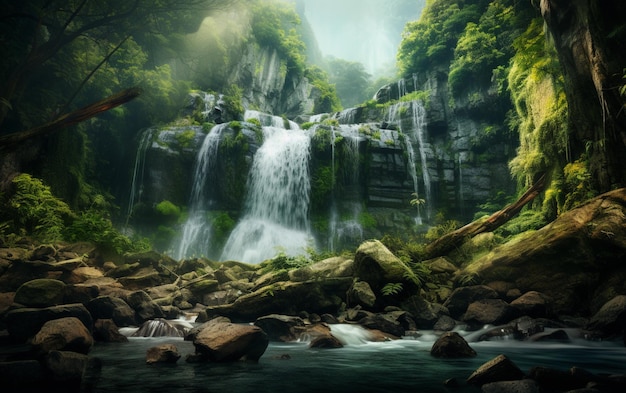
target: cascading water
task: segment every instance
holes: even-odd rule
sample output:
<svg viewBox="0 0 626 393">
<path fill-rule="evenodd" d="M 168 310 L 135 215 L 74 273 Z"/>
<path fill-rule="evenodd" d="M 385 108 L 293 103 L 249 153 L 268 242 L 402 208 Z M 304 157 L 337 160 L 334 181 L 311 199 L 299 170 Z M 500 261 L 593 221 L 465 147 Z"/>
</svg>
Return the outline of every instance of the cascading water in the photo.
<svg viewBox="0 0 626 393">
<path fill-rule="evenodd" d="M 425 192 L 426 204 L 426 211 L 427 219 L 429 219 L 431 215 L 431 210 L 433 205 L 431 189 L 431 180 L 427 164 L 426 147 L 424 139 L 424 133 L 426 129 L 426 111 L 421 101 L 413 100 L 415 101 L 411 101 L 412 127 L 412 132 L 411 134 L 414 138 L 417 144 L 420 155 L 422 174 Z"/>
<path fill-rule="evenodd" d="M 149 146 L 151 145 L 154 133 L 157 129 L 151 128 L 144 131 L 141 137 L 136 155 L 131 186 L 127 214 L 126 225 L 132 215 L 135 204 L 141 200 L 143 186 L 143 179 L 145 171 L 145 157 Z"/>
<path fill-rule="evenodd" d="M 209 253 L 210 241 L 212 229 L 207 214 L 211 204 L 211 199 L 206 190 L 207 177 L 212 172 L 217 161 L 217 156 L 220 139 L 222 132 L 229 124 L 226 123 L 214 126 L 205 138 L 201 147 L 197 155 L 190 201 L 188 218 L 182 229 L 182 234 L 177 247 L 175 255 L 176 259 L 182 259 L 193 255 L 202 256 L 207 256 Z"/>
<path fill-rule="evenodd" d="M 257 263 L 273 257 L 281 251 L 288 255 L 297 255 L 304 254 L 307 247 L 311 245 L 312 238 L 309 232 L 308 212 L 310 193 L 309 161 L 310 157 L 310 137 L 303 130 L 289 130 L 282 128 L 269 126 L 263 127 L 264 143 L 256 153 L 248 179 L 248 191 L 245 205 L 246 213 L 233 230 L 224 248 L 221 259 L 242 261 L 250 263 Z"/>
<path fill-rule="evenodd" d="M 416 122 L 414 118 L 412 118 L 412 128 L 410 133 L 408 134 L 409 140 L 405 143 L 407 151 L 409 169 L 412 177 L 414 188 L 414 196 L 416 199 L 420 199 L 419 187 L 419 183 L 417 175 L 416 159 L 415 152 L 413 145 L 416 142 L 414 136 L 415 132 L 414 130 Z M 395 122 L 402 133 L 402 122 L 399 114 L 400 112 L 400 108 L 406 108 L 407 104 L 412 106 L 412 103 L 401 102 L 391 106 L 389 109 L 388 118 L 388 122 L 392 124 Z M 415 221 L 417 225 L 423 225 L 423 220 L 420 207 L 421 203 L 416 203 L 416 214 Z M 424 160 L 421 165 L 424 167 Z"/>
</svg>

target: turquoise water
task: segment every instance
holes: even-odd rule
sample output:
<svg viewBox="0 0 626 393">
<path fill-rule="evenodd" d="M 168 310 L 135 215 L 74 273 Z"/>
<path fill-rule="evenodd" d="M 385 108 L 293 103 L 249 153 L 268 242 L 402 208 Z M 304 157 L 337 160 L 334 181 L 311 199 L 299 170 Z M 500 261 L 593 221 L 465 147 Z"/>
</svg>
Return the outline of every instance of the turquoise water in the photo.
<svg viewBox="0 0 626 393">
<path fill-rule="evenodd" d="M 227 364 L 205 363 L 186 363 L 183 358 L 194 351 L 193 344 L 178 338 L 131 338 L 128 344 L 97 344 L 90 354 L 103 360 L 103 368 L 93 390 L 97 392 L 226 392 L 230 393 L 249 392 L 440 392 L 480 392 L 478 388 L 465 385 L 464 380 L 482 364 L 500 354 L 506 354 L 524 373 L 534 366 L 543 366 L 566 370 L 576 365 L 594 373 L 626 373 L 626 348 L 615 343 L 578 341 L 566 344 L 536 343 L 505 341 L 470 343 L 479 355 L 471 359 L 436 359 L 429 354 L 433 341 L 428 337 L 420 341 L 409 339 L 380 343 L 363 343 L 351 344 L 339 349 L 309 349 L 307 343 L 271 343 L 258 364 L 240 362 Z M 148 348 L 165 343 L 174 343 L 182 357 L 176 365 L 145 365 L 145 353 Z M 455 377 L 462 387 L 453 389 L 444 386 L 443 381 Z"/>
</svg>

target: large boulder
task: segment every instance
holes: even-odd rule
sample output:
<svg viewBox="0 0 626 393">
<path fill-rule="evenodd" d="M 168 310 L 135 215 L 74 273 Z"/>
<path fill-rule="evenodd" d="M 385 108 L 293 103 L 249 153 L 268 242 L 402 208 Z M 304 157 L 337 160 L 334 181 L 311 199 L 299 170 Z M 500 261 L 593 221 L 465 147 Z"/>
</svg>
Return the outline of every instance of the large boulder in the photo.
<svg viewBox="0 0 626 393">
<path fill-rule="evenodd" d="M 87 307 L 92 315 L 94 319 L 112 319 L 118 327 L 128 326 L 136 324 L 136 319 L 135 310 L 130 307 L 125 301 L 118 297 L 106 296 L 99 296 L 88 303 Z"/>
<path fill-rule="evenodd" d="M 352 282 L 352 278 L 337 278 L 317 281 L 295 282 L 278 282 L 261 288 L 251 293 L 240 296 L 231 304 L 211 306 L 207 308 L 207 313 L 211 315 L 220 315 L 225 316 L 236 322 L 250 322 L 262 316 L 272 314 L 297 315 L 302 311 L 319 314 L 328 313 L 336 313 L 342 304 L 346 293 Z"/>
<path fill-rule="evenodd" d="M 562 214 L 553 222 L 534 232 L 525 234 L 496 248 L 469 264 L 461 274 L 475 274 L 486 282 L 501 280 L 510 282 L 523 293 L 530 291 L 537 291 L 552 298 L 553 312 L 557 314 L 575 315 L 594 312 L 593 303 L 598 302 L 603 303 L 611 299 L 617 293 L 626 293 L 626 285 L 623 280 L 613 280 L 614 277 L 625 277 L 626 267 L 616 255 L 623 255 L 626 251 L 626 188 L 622 188 L 601 195 L 576 208 Z M 612 291 L 605 289 L 606 283 L 611 283 Z M 590 296 L 590 290 L 596 292 Z"/>
<path fill-rule="evenodd" d="M 146 353 L 146 364 L 163 363 L 176 363 L 181 356 L 178 351 L 177 347 L 173 344 L 165 344 L 158 346 L 149 348 Z"/>
<path fill-rule="evenodd" d="M 389 250 L 384 244 L 377 240 L 363 242 L 357 249 L 354 260 L 353 275 L 360 280 L 367 282 L 375 293 L 379 293 L 386 284 L 393 283 L 399 283 L 403 284 L 403 291 L 400 293 L 412 293 L 411 288 L 416 289 L 415 283 L 409 279 L 413 274 L 412 270 Z"/>
<path fill-rule="evenodd" d="M 93 320 L 91 315 L 84 305 L 80 304 L 69 304 L 44 308 L 22 308 L 9 311 L 6 315 L 5 320 L 7 325 L 7 329 L 10 335 L 18 340 L 25 340 L 35 335 L 47 321 L 68 317 L 75 317 L 79 319 L 86 328 L 91 329 L 93 324 Z"/>
<path fill-rule="evenodd" d="M 164 313 L 161 307 L 153 301 L 149 295 L 144 291 L 140 290 L 131 293 L 126 297 L 126 301 L 129 306 L 135 310 L 136 316 L 139 322 L 157 318 L 164 318 Z"/>
<path fill-rule="evenodd" d="M 94 322 L 93 336 L 94 340 L 104 342 L 127 342 L 128 338 L 120 333 L 118 328 L 115 324 L 112 319 L 99 319 Z"/>
<path fill-rule="evenodd" d="M 267 334 L 269 339 L 273 341 L 281 341 L 286 342 L 295 341 L 300 335 L 305 325 L 304 321 L 299 317 L 274 314 L 258 318 L 254 323 L 254 325 L 259 327 Z"/>
<path fill-rule="evenodd" d="M 24 283 L 16 290 L 14 301 L 26 307 L 46 307 L 58 305 L 63 303 L 66 284 L 61 281 L 53 279 L 36 279 Z"/>
<path fill-rule="evenodd" d="M 289 279 L 292 281 L 308 281 L 312 280 L 342 277 L 352 277 L 353 273 L 353 268 L 354 260 L 340 256 L 330 258 L 326 259 L 307 266 L 289 271 Z"/>
<path fill-rule="evenodd" d="M 222 322 L 208 323 L 196 336 L 193 342 L 196 349 L 196 355 L 204 360 L 215 362 L 229 362 L 243 360 L 256 362 L 264 353 L 269 343 L 268 337 L 262 329 L 257 326 L 244 325 Z"/>
<path fill-rule="evenodd" d="M 70 386 L 79 386 L 80 380 L 81 382 L 85 370 L 89 361 L 89 357 L 85 354 L 72 351 L 66 351 L 52 350 L 46 355 L 45 360 L 46 369 L 51 373 L 54 381 L 63 382 L 63 387 L 69 391 L 73 391 Z M 69 386 L 68 384 L 73 384 Z"/>
<path fill-rule="evenodd" d="M 482 365 L 469 376 L 467 380 L 468 384 L 481 386 L 488 383 L 503 381 L 507 381 L 520 380 L 524 378 L 524 373 L 508 358 L 504 355 L 498 355 L 498 356 Z"/>
<path fill-rule="evenodd" d="M 373 307 L 376 301 L 376 296 L 367 282 L 363 281 L 355 281 L 352 285 L 346 294 L 348 306 L 354 306 L 358 305 L 366 307 Z"/>
<path fill-rule="evenodd" d="M 487 324 L 500 325 L 508 322 L 521 315 L 520 314 L 519 310 L 513 307 L 501 299 L 483 299 L 471 303 L 467 309 L 461 320 L 473 326 L 481 326 Z"/>
<path fill-rule="evenodd" d="M 626 330 L 626 295 L 620 295 L 615 297 L 603 305 L 599 311 L 592 317 L 586 327 L 586 329 L 592 331 L 600 336 L 605 338 L 623 334 Z"/>
<path fill-rule="evenodd" d="M 53 320 L 46 322 L 32 340 L 33 347 L 40 353 L 47 353 L 54 350 L 59 351 L 71 351 L 79 353 L 87 354 L 90 350 L 93 344 L 93 339 L 90 332 L 78 318 L 72 317 L 67 317 Z"/>
<path fill-rule="evenodd" d="M 475 357 L 476 353 L 474 349 L 471 348 L 465 339 L 456 332 L 446 332 L 437 339 L 431 348 L 430 352 L 433 357 L 442 358 L 460 358 Z"/>
<path fill-rule="evenodd" d="M 443 305 L 448 309 L 451 317 L 458 319 L 465 313 L 468 307 L 472 302 L 485 299 L 497 299 L 498 295 L 496 291 L 489 287 L 484 285 L 473 285 L 475 286 L 460 287 L 455 289 Z"/>
<path fill-rule="evenodd" d="M 524 315 L 534 318 L 546 318 L 551 316 L 550 304 L 551 300 L 548 296 L 536 291 L 528 291 L 511 302 L 510 305 L 516 308 Z"/>
</svg>

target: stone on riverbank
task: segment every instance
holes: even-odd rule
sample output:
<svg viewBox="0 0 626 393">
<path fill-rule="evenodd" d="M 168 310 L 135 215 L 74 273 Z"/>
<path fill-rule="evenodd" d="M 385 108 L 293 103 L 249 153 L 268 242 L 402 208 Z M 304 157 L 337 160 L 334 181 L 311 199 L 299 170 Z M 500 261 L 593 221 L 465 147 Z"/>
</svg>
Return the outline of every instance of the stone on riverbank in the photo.
<svg viewBox="0 0 626 393">
<path fill-rule="evenodd" d="M 193 342 L 196 349 L 196 354 L 200 359 L 215 362 L 230 362 L 242 360 L 257 362 L 265 351 L 269 343 L 268 335 L 258 326 L 242 325 L 223 322 L 209 322 L 196 336 Z"/>
</svg>

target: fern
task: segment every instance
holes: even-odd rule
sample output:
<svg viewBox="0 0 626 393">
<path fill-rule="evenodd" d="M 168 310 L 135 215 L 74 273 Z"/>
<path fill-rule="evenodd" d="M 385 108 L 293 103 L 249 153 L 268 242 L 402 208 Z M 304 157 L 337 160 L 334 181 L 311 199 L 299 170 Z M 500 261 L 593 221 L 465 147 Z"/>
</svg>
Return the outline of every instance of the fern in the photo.
<svg viewBox="0 0 626 393">
<path fill-rule="evenodd" d="M 395 295 L 402 291 L 403 287 L 403 283 L 387 283 L 381 290 L 381 292 L 384 296 Z"/>
</svg>

